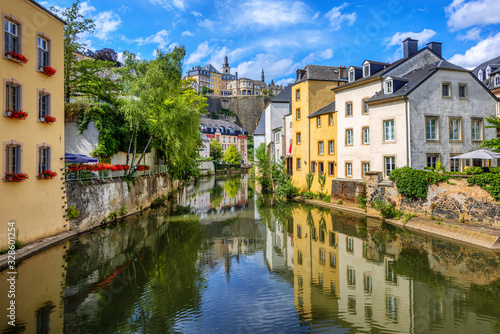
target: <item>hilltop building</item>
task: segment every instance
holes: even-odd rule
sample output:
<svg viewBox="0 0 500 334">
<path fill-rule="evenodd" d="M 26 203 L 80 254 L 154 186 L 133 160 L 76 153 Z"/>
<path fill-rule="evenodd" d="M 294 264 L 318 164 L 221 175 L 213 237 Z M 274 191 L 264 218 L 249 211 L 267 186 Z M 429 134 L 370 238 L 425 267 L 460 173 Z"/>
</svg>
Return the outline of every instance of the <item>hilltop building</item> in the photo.
<svg viewBox="0 0 500 334">
<path fill-rule="evenodd" d="M 210 141 L 214 139 L 220 142 L 223 149 L 223 154 L 233 144 L 240 152 L 242 159 L 242 164 L 246 164 L 248 162 L 247 149 L 247 138 L 248 132 L 239 126 L 231 122 L 217 119 L 200 118 L 201 131 Z"/>
</svg>

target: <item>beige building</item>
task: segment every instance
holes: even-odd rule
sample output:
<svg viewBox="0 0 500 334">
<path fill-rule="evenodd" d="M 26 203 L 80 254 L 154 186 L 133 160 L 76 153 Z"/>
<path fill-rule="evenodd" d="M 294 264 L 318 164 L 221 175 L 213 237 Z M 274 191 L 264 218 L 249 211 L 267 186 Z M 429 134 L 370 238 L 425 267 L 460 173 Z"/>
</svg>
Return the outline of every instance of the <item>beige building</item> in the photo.
<svg viewBox="0 0 500 334">
<path fill-rule="evenodd" d="M 3 108 L 0 123 L 0 139 L 3 148 L 2 163 L 2 179 L 0 187 L 0 219 L 4 227 L 0 233 L 0 249 L 7 248 L 7 222 L 14 222 L 18 240 L 25 243 L 70 229 L 66 217 L 66 200 L 63 181 L 64 161 L 64 87 L 63 78 L 64 66 L 63 53 L 64 45 L 63 32 L 64 22 L 34 1 L 24 0 L 14 0 L 0 2 L 3 32 L 1 45 L 3 49 L 0 61 L 0 75 L 3 80 L 1 100 Z M 56 172 L 57 176 L 50 179 L 49 173 L 44 171 Z"/>
</svg>

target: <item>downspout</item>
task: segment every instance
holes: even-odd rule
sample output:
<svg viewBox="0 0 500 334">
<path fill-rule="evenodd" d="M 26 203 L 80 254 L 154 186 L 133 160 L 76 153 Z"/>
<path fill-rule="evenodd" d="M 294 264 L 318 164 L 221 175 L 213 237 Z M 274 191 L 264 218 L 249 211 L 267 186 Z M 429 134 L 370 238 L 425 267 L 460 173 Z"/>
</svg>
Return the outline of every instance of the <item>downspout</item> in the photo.
<svg viewBox="0 0 500 334">
<path fill-rule="evenodd" d="M 310 153 L 310 141 L 311 143 L 310 136 L 310 119 L 308 116 L 308 156 L 309 174 L 308 172 L 309 176 L 311 174 L 311 170 Z M 308 183 L 308 184 L 308 190 L 310 193 L 311 189 L 310 183 Z M 310 111 L 308 107 L 308 111 L 310 114 Z"/>
<path fill-rule="evenodd" d="M 409 143 L 409 118 L 408 111 L 409 113 L 408 103 L 408 99 L 407 97 L 403 97 L 404 100 L 405 98 L 405 110 L 406 130 L 406 165 L 407 167 L 411 167 L 410 164 L 410 157 L 409 152 L 410 154 Z"/>
</svg>

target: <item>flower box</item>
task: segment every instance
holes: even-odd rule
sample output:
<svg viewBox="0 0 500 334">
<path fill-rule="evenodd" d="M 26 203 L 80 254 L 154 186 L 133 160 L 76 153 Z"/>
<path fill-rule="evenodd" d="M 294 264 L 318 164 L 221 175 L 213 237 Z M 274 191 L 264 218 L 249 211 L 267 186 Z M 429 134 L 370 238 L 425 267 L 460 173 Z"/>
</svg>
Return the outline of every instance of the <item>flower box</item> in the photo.
<svg viewBox="0 0 500 334">
<path fill-rule="evenodd" d="M 24 181 L 29 178 L 27 174 L 25 173 L 7 173 L 6 175 L 5 173 L 4 181 L 9 182 L 15 182 L 19 183 Z"/>
<path fill-rule="evenodd" d="M 7 58 L 8 59 L 13 60 L 20 63 L 26 64 L 28 61 L 28 59 L 24 56 L 20 54 L 16 53 L 12 51 L 9 51 L 5 53 L 5 55 Z"/>
<path fill-rule="evenodd" d="M 44 122 L 48 124 L 52 124 L 52 123 L 56 122 L 56 117 L 48 115 L 46 115 L 41 118 L 40 117 L 40 121 Z"/>
<path fill-rule="evenodd" d="M 49 66 L 42 66 L 44 67 L 39 67 L 38 70 L 43 73 L 50 77 L 56 73 L 56 70 L 53 68 Z"/>
<path fill-rule="evenodd" d="M 28 113 L 23 111 L 23 110 L 16 111 L 9 109 L 6 113 L 9 118 L 14 119 L 24 120 L 28 117 Z"/>
<path fill-rule="evenodd" d="M 46 170 L 41 173 L 37 175 L 37 179 L 40 180 L 46 180 L 55 178 L 57 175 L 57 173 L 50 170 Z"/>
</svg>

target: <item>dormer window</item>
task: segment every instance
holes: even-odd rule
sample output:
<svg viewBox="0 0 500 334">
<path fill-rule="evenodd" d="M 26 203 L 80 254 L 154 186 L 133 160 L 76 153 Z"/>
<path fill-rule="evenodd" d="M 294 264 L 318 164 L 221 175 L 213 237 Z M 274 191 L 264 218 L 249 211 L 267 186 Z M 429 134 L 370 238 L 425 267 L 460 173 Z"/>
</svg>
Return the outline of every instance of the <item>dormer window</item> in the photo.
<svg viewBox="0 0 500 334">
<path fill-rule="evenodd" d="M 355 71 L 356 70 L 353 69 L 349 70 L 348 75 L 348 82 L 353 82 L 355 79 Z"/>
<path fill-rule="evenodd" d="M 368 62 L 367 64 L 363 65 L 363 77 L 366 77 L 370 76 L 370 65 Z"/>
<path fill-rule="evenodd" d="M 489 79 L 490 77 L 491 72 L 491 68 L 489 66 L 486 70 L 486 79 Z"/>
<path fill-rule="evenodd" d="M 500 75 L 497 75 L 495 78 L 494 84 L 496 88 L 497 87 L 500 86 Z"/>
<path fill-rule="evenodd" d="M 391 80 L 387 80 L 384 85 L 384 94 L 392 94 L 393 92 L 393 81 Z"/>
<path fill-rule="evenodd" d="M 481 69 L 478 73 L 478 77 L 480 81 L 481 81 L 485 80 L 483 78 L 483 72 Z"/>
</svg>

